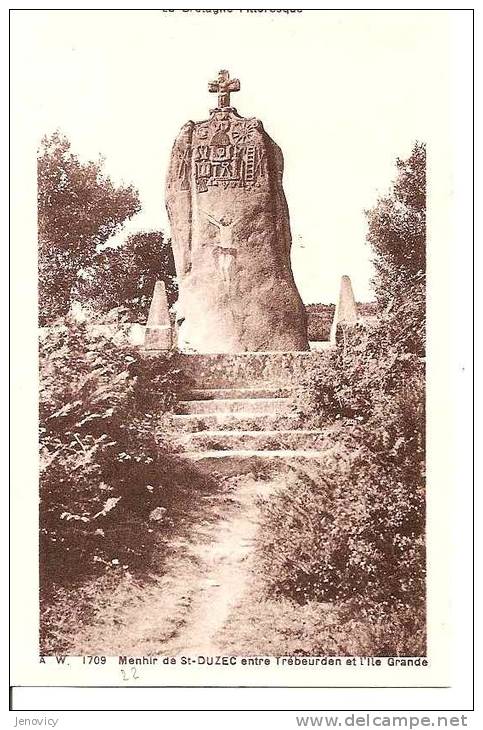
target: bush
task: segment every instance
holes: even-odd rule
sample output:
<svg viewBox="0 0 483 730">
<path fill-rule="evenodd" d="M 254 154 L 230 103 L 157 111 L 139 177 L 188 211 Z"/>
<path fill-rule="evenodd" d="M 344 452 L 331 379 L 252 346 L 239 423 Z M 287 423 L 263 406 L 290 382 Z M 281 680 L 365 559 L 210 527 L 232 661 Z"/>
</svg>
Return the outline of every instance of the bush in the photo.
<svg viewBox="0 0 483 730">
<path fill-rule="evenodd" d="M 316 342 L 328 341 L 330 338 L 330 334 L 335 312 L 335 304 L 310 304 L 306 305 L 307 319 L 308 337 L 309 341 Z M 357 302 L 356 306 L 358 317 L 363 321 L 371 322 L 377 317 L 377 304 L 374 302 L 369 302 L 363 303 Z"/>
<path fill-rule="evenodd" d="M 168 457 L 161 454 L 153 436 L 155 414 L 171 408 L 176 398 L 178 372 L 172 367 L 170 355 L 145 360 L 139 351 L 88 330 L 85 325 L 67 324 L 47 331 L 40 343 L 40 533 L 41 575 L 43 579 L 68 581 L 77 575 L 110 565 L 134 565 L 142 561 L 149 548 L 152 532 L 148 519 L 150 510 L 159 503 L 159 474 Z"/>
<path fill-rule="evenodd" d="M 389 608 L 402 607 L 420 607 L 424 601 L 424 490 L 422 484 L 413 485 L 406 480 L 404 468 L 388 468 L 362 445 L 369 434 L 363 427 L 347 435 L 344 444 L 345 453 L 353 452 L 351 458 L 334 466 L 325 464 L 314 478 L 299 474 L 291 485 L 263 507 L 265 529 L 260 532 L 259 547 L 269 591 L 305 603 L 311 600 L 345 602 L 357 605 L 361 613 L 374 611 L 374 606 Z M 327 448 L 340 446 L 341 435 L 333 434 Z"/>
<path fill-rule="evenodd" d="M 328 341 L 330 337 L 330 332 L 335 310 L 335 305 L 318 304 L 306 305 L 308 336 L 309 341 Z"/>
<path fill-rule="evenodd" d="M 376 327 L 361 326 L 345 332 L 345 340 L 319 367 L 315 366 L 298 391 L 298 411 L 326 426 L 327 449 L 338 449 L 339 459 L 323 467 L 314 478 L 300 477 L 267 508 L 266 518 L 274 527 L 273 533 L 264 532 L 261 548 L 270 570 L 269 579 L 274 590 L 301 600 L 349 600 L 409 604 L 420 604 L 424 593 L 424 480 L 425 448 L 424 409 L 424 367 L 420 359 L 412 353 L 401 353 L 391 341 L 385 323 Z M 337 429 L 327 427 L 333 421 L 340 423 Z"/>
<path fill-rule="evenodd" d="M 426 638 L 425 615 L 423 609 L 378 607 L 373 605 L 370 612 L 363 616 L 351 606 L 344 607 L 340 612 L 336 622 L 328 626 L 321 626 L 318 632 L 316 653 L 328 653 L 340 656 L 398 656 L 409 657 L 426 655 Z"/>
<path fill-rule="evenodd" d="M 354 350 L 338 351 L 325 369 L 312 377 L 318 387 L 310 392 L 312 417 L 322 421 L 326 438 L 319 468 L 309 473 L 294 472 L 291 483 L 262 506 L 262 524 L 258 544 L 258 561 L 269 595 L 281 596 L 302 605 L 331 602 L 344 610 L 337 626 L 319 637 L 317 651 L 347 655 L 423 655 L 425 651 L 425 514 L 424 372 L 422 364 L 395 354 L 378 362 L 376 346 L 361 364 L 367 332 L 357 333 Z"/>
<path fill-rule="evenodd" d="M 339 347 L 326 353 L 323 360 L 314 360 L 299 383 L 296 392 L 296 410 L 308 417 L 315 417 L 322 423 L 344 418 L 359 422 L 367 422 L 378 408 L 384 410 L 398 393 L 406 390 L 414 377 L 422 378 L 424 373 L 423 360 L 415 353 L 402 350 L 393 340 L 391 331 L 384 318 L 375 325 L 359 324 L 352 328 L 340 328 Z"/>
</svg>

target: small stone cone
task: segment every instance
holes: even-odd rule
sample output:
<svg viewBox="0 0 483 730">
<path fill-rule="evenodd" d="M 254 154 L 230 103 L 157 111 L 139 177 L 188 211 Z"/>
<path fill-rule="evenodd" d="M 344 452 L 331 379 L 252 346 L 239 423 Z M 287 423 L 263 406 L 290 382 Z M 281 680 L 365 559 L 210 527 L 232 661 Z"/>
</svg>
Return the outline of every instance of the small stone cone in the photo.
<svg viewBox="0 0 483 730">
<path fill-rule="evenodd" d="M 335 344 L 336 340 L 337 330 L 338 325 L 354 326 L 358 321 L 356 304 L 351 282 L 350 277 L 344 274 L 341 279 L 339 298 L 336 308 L 330 334 L 330 341 Z"/>
<path fill-rule="evenodd" d="M 154 288 L 152 301 L 150 307 L 145 333 L 144 344 L 144 348 L 150 350 L 169 350 L 172 345 L 172 335 L 168 304 L 165 285 L 163 281 L 157 281 Z"/>
</svg>

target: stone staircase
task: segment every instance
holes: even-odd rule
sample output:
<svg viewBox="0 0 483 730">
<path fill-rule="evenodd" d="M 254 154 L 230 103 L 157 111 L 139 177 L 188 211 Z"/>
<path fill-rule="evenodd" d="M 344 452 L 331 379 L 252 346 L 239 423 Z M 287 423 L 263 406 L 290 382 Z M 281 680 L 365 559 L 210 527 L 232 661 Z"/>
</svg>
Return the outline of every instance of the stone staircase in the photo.
<svg viewBox="0 0 483 730">
<path fill-rule="evenodd" d="M 177 365 L 184 373 L 187 383 L 175 414 L 171 415 L 159 435 L 159 442 L 181 456 L 209 469 L 242 473 L 269 463 L 285 464 L 302 459 L 312 459 L 320 456 L 324 440 L 323 432 L 306 428 L 294 409 L 293 390 L 303 372 L 317 360 L 325 357 L 325 353 L 315 352 L 286 353 L 251 353 L 235 355 L 178 355 Z"/>
</svg>

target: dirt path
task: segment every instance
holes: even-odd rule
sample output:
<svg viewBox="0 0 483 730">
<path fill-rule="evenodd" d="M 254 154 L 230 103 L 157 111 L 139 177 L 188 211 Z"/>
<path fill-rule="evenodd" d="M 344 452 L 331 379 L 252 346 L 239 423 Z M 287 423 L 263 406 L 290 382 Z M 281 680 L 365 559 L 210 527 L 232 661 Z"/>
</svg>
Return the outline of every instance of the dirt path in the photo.
<svg viewBox="0 0 483 730">
<path fill-rule="evenodd" d="M 217 635 L 223 627 L 232 609 L 241 599 L 250 582 L 253 562 L 254 539 L 258 528 L 258 515 L 257 496 L 266 496 L 281 485 L 275 482 L 259 481 L 247 476 L 235 481 L 228 493 L 207 496 L 210 519 L 203 513 L 187 534 L 171 541 L 169 548 L 171 554 L 162 577 L 151 576 L 149 583 L 140 584 L 128 576 L 100 605 L 93 622 L 75 637 L 70 654 L 139 655 L 217 654 L 221 650 L 217 643 Z"/>
<path fill-rule="evenodd" d="M 260 484 L 252 480 L 241 484 L 233 495 L 238 505 L 235 515 L 229 516 L 210 526 L 209 533 L 205 537 L 211 537 L 209 542 L 194 542 L 188 547 L 192 554 L 199 562 L 201 570 L 196 592 L 192 595 L 191 610 L 183 629 L 166 647 L 168 653 L 173 655 L 183 653 L 215 654 L 218 650 L 216 635 L 223 626 L 232 607 L 241 599 L 250 576 L 253 556 L 253 542 L 257 529 L 258 510 L 256 506 L 256 499 L 260 491 Z M 262 484 L 266 494 L 266 483 Z"/>
</svg>

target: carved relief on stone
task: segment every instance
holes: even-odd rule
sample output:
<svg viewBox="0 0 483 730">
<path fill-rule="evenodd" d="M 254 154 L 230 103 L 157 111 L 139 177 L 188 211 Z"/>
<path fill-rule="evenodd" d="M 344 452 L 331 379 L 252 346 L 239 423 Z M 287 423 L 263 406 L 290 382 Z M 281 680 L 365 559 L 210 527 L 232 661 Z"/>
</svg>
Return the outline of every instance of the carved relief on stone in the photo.
<svg viewBox="0 0 483 730">
<path fill-rule="evenodd" d="M 197 192 L 206 192 L 210 187 L 235 188 L 243 188 L 258 187 L 261 179 L 267 175 L 266 152 L 257 120 L 242 120 L 233 122 L 237 117 L 228 112 L 215 111 L 207 125 L 197 128 L 195 134 L 196 140 L 193 147 L 194 179 Z"/>
<path fill-rule="evenodd" d="M 192 145 L 188 145 L 184 149 L 179 147 L 177 151 L 178 159 L 177 176 L 180 181 L 180 190 L 189 190 L 190 188 L 191 159 L 192 155 Z"/>
<path fill-rule="evenodd" d="M 224 216 L 219 220 L 205 211 L 202 212 L 210 223 L 218 229 L 219 234 L 217 243 L 213 246 L 213 254 L 222 280 L 225 287 L 229 288 L 232 278 L 233 270 L 237 255 L 237 250 L 234 244 L 234 229 L 237 223 L 243 219 L 242 215 L 234 220 L 229 216 Z"/>
<path fill-rule="evenodd" d="M 199 139 L 207 139 L 210 129 L 209 124 L 202 124 L 204 125 L 199 125 L 197 128 L 197 134 Z"/>
<path fill-rule="evenodd" d="M 240 145 L 254 144 L 256 138 L 257 123 L 253 121 L 243 121 L 233 125 L 232 135 L 235 142 Z"/>
<path fill-rule="evenodd" d="M 231 140 L 228 134 L 230 130 L 230 122 L 227 120 L 218 122 L 216 126 L 215 131 L 210 143 L 211 146 L 222 146 L 231 144 Z"/>
</svg>

